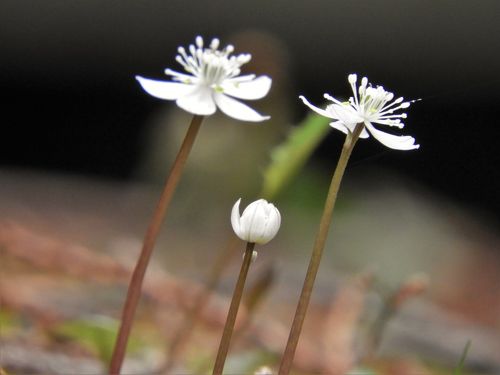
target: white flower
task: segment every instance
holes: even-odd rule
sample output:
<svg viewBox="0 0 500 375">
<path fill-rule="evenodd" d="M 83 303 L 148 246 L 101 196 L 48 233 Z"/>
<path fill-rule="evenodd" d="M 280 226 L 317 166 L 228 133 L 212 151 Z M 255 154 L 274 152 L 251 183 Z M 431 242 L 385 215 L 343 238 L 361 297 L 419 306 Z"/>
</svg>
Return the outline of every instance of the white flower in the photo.
<svg viewBox="0 0 500 375">
<path fill-rule="evenodd" d="M 411 101 L 406 101 L 401 97 L 393 101 L 394 94 L 385 90 L 382 86 L 373 87 L 368 84 L 368 79 L 363 77 L 358 89 L 356 86 L 357 78 L 357 74 L 349 74 L 348 79 L 351 86 L 354 96 L 349 98 L 349 102 L 341 102 L 328 94 L 324 94 L 325 98 L 333 102 L 333 104 L 328 105 L 325 110 L 319 108 L 313 105 L 304 97 L 300 95 L 300 99 L 310 108 L 314 111 L 324 116 L 336 120 L 330 123 L 331 126 L 345 133 L 352 132 L 358 123 L 364 123 L 364 128 L 361 133 L 360 138 L 368 138 L 370 134 L 387 147 L 400 150 L 405 150 L 418 149 L 419 145 L 415 144 L 415 139 L 410 136 L 398 136 L 383 132 L 373 126 L 374 123 L 392 127 L 403 128 L 404 124 L 400 121 L 407 117 L 406 113 L 394 113 L 398 110 L 408 108 L 410 105 Z"/>
<path fill-rule="evenodd" d="M 247 206 L 240 218 L 239 207 L 241 198 L 233 206 L 231 214 L 231 221 L 233 229 L 238 237 L 243 240 L 249 242 L 263 245 L 272 240 L 277 233 L 281 223 L 281 217 L 277 208 L 272 204 L 263 199 L 256 200 Z"/>
<path fill-rule="evenodd" d="M 239 76 L 241 66 L 250 61 L 252 55 L 248 54 L 231 55 L 234 49 L 231 44 L 219 51 L 219 39 L 213 39 L 209 47 L 204 47 L 203 39 L 199 36 L 195 40 L 195 45 L 190 45 L 187 52 L 183 47 L 179 47 L 176 60 L 188 74 L 180 73 L 170 69 L 165 70 L 166 74 L 172 76 L 172 81 L 166 81 L 154 80 L 136 76 L 143 89 L 151 95 L 160 99 L 175 100 L 177 105 L 183 109 L 196 115 L 206 116 L 215 113 L 217 107 L 228 116 L 245 121 L 257 122 L 269 119 L 270 117 L 261 115 L 251 108 L 233 98 L 252 100 L 263 98 L 268 92 L 271 86 L 271 79 L 266 76 L 245 75 Z"/>
</svg>

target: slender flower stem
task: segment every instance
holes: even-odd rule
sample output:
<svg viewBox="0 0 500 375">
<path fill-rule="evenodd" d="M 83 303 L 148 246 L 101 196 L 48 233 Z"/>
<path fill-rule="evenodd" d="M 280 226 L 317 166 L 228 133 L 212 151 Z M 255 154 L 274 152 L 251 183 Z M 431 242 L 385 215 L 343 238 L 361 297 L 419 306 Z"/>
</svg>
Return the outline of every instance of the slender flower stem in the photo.
<svg viewBox="0 0 500 375">
<path fill-rule="evenodd" d="M 332 178 L 325 204 L 309 265 L 296 311 L 285 350 L 280 364 L 279 375 L 288 375 L 290 371 L 294 357 L 299 338 L 307 311 L 314 284 L 319 267 L 323 251 L 332 219 L 333 211 L 342 178 L 350 156 L 355 145 L 364 126 L 361 122 L 357 124 L 353 132 L 347 135 L 342 150 L 338 163 Z"/>
<path fill-rule="evenodd" d="M 110 364 L 109 375 L 119 375 L 124 358 L 127 344 L 133 321 L 140 297 L 143 282 L 146 270 L 162 223 L 172 198 L 181 176 L 182 171 L 194 142 L 204 117 L 202 116 L 194 115 L 184 140 L 165 183 L 164 189 L 161 195 L 157 206 L 143 241 L 143 246 L 129 285 L 126 301 L 123 308 L 121 323 Z"/>
<path fill-rule="evenodd" d="M 219 347 L 213 371 L 213 375 L 222 375 L 223 370 L 229 347 L 231 338 L 233 331 L 246 279 L 251 262 L 253 250 L 255 245 L 255 243 L 248 242 L 246 248 L 245 253 L 240 272 L 235 288 L 224 328 Z"/>
</svg>

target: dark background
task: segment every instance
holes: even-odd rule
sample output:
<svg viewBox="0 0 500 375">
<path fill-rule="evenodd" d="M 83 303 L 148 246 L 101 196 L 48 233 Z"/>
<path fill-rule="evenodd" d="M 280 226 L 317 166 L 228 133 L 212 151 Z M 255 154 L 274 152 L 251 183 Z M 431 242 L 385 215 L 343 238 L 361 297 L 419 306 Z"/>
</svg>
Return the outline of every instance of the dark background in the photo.
<svg viewBox="0 0 500 375">
<path fill-rule="evenodd" d="M 403 134 L 412 134 L 422 146 L 419 151 L 405 152 L 388 150 L 376 142 L 365 142 L 357 150 L 355 161 L 392 169 L 463 204 L 497 216 L 500 206 L 498 160 L 499 63 L 500 3 L 496 0 L 466 1 L 449 0 L 341 1 L 165 1 L 124 0 L 118 1 L 86 0 L 5 1 L 0 2 L 0 85 L 2 93 L 2 133 L 0 151 L 0 167 L 34 169 L 130 180 L 140 157 L 146 117 L 163 103 L 144 94 L 133 79 L 136 74 L 159 77 L 165 67 L 179 68 L 174 60 L 177 46 L 191 44 L 195 35 L 218 36 L 224 42 L 233 33 L 252 29 L 269 33 L 282 43 L 288 51 L 291 82 L 289 95 L 292 100 L 302 93 L 315 103 L 320 103 L 323 92 L 349 94 L 346 78 L 348 73 L 357 72 L 405 97 L 424 99 L 411 107 Z M 331 135 L 316 154 L 321 159 L 337 155 L 341 139 Z M 297 100 L 292 117 L 298 123 L 308 111 Z"/>
</svg>

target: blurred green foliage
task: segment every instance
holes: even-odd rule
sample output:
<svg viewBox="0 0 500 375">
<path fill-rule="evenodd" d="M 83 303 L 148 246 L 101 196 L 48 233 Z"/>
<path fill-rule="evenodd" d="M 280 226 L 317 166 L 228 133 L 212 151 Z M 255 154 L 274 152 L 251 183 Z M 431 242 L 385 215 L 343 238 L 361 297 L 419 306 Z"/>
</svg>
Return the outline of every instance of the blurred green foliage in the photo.
<svg viewBox="0 0 500 375">
<path fill-rule="evenodd" d="M 296 127 L 292 129 L 285 141 L 274 148 L 271 152 L 271 161 L 263 173 L 263 182 L 261 195 L 268 200 L 274 199 L 303 166 L 316 148 L 329 132 L 329 119 L 316 114 L 309 114 L 305 120 Z"/>
<path fill-rule="evenodd" d="M 0 310 L 0 338 L 4 338 L 14 333 L 22 326 L 22 322 L 20 318 L 12 313 L 5 310 Z"/>
<path fill-rule="evenodd" d="M 112 319 L 99 316 L 100 317 L 89 319 L 75 320 L 62 323 L 53 329 L 51 333 L 58 337 L 76 342 L 95 353 L 99 357 L 103 363 L 108 364 L 111 358 L 114 345 L 118 329 L 118 321 Z M 141 341 L 134 337 L 131 337 L 128 343 L 128 350 L 132 352 L 137 351 L 142 347 Z"/>
</svg>

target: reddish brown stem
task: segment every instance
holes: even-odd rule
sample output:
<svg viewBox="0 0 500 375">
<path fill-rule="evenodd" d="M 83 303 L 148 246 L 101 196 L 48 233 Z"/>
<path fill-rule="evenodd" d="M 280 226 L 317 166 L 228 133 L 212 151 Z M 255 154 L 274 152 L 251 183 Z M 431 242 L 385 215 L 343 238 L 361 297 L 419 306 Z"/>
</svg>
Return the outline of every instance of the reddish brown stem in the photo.
<svg viewBox="0 0 500 375">
<path fill-rule="evenodd" d="M 125 355 L 128 340 L 141 293 L 142 286 L 146 270 L 162 223 L 172 198 L 181 176 L 183 168 L 187 160 L 190 151 L 193 145 L 204 117 L 195 115 L 192 120 L 183 142 L 169 174 L 166 180 L 164 188 L 143 241 L 143 246 L 129 285 L 126 301 L 123 308 L 121 322 L 110 365 L 109 372 L 110 375 L 119 375 Z"/>
<path fill-rule="evenodd" d="M 348 134 L 344 143 L 339 160 L 332 178 L 321 219 L 319 228 L 313 248 L 309 265 L 297 307 L 287 343 L 281 362 L 278 375 L 288 375 L 291 369 L 297 346 L 309 304 L 310 299 L 326 241 L 332 218 L 334 208 L 343 175 L 354 146 L 364 126 L 362 123 L 356 126 L 353 132 Z"/>
<path fill-rule="evenodd" d="M 221 339 L 213 371 L 213 375 L 222 375 L 223 370 L 229 347 L 239 307 L 241 300 L 246 279 L 252 258 L 252 255 L 255 243 L 247 243 L 247 245 L 238 280 L 234 290 L 228 314 Z"/>
</svg>

